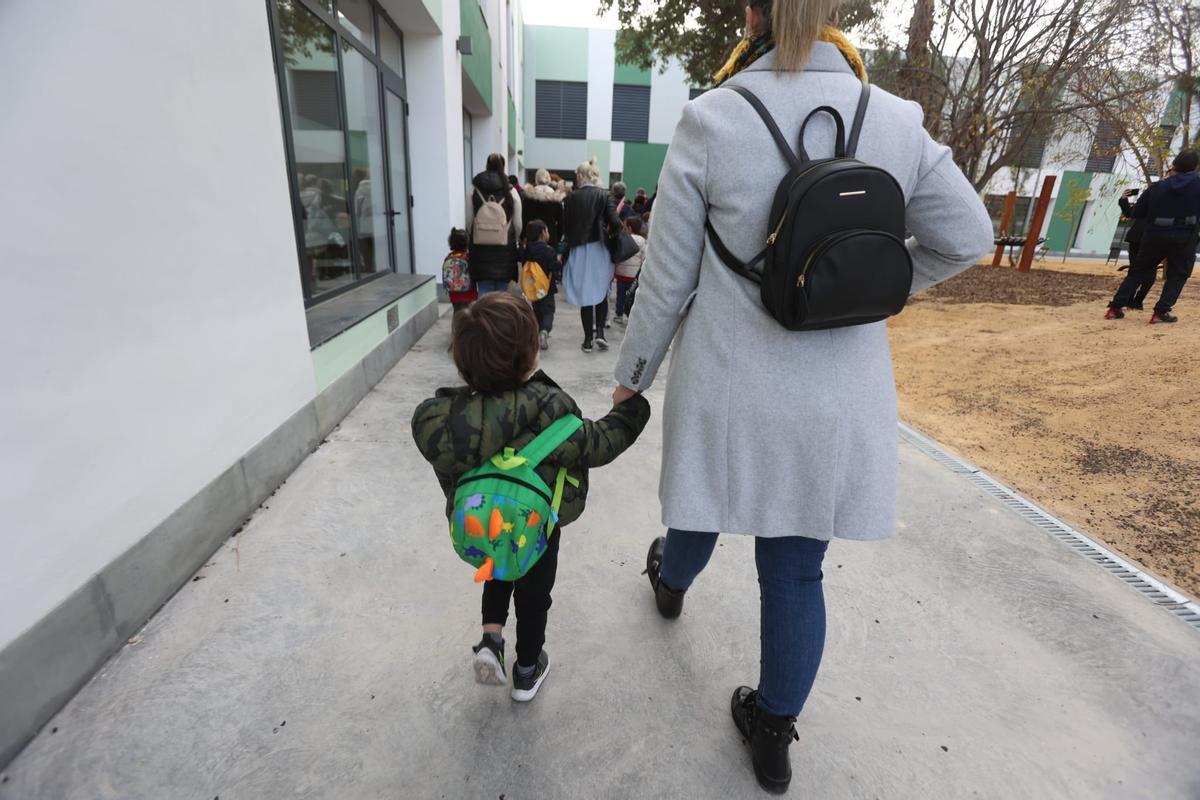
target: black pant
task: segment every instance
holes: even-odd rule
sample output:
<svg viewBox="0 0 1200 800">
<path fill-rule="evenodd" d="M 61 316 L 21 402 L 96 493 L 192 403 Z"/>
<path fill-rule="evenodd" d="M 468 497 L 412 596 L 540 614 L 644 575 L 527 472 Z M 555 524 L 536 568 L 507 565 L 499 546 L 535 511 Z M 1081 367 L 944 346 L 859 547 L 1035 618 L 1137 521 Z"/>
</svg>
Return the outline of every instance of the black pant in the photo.
<svg viewBox="0 0 1200 800">
<path fill-rule="evenodd" d="M 1118 308 L 1130 305 L 1136 291 L 1148 278 L 1152 284 L 1159 263 L 1165 258 L 1167 263 L 1163 292 L 1154 309 L 1156 313 L 1164 313 L 1172 309 L 1192 272 L 1195 260 L 1195 238 L 1184 241 L 1165 239 L 1142 240 L 1137 257 L 1109 306 Z"/>
<path fill-rule="evenodd" d="M 581 307 L 581 315 L 582 323 L 585 334 L 585 341 L 591 342 L 594 337 L 604 338 L 604 329 L 607 321 L 608 307 L 608 300 L 606 296 L 601 303 L 593 307 Z"/>
<path fill-rule="evenodd" d="M 628 311 L 626 308 L 626 301 L 628 294 L 628 290 L 633 283 L 618 279 L 616 282 L 617 286 L 616 295 L 616 315 L 619 317 L 628 315 Z"/>
<path fill-rule="evenodd" d="M 539 331 L 543 331 L 548 333 L 552 331 L 556 307 L 555 296 L 552 291 L 547 296 L 532 303 L 533 310 L 538 321 Z"/>
<path fill-rule="evenodd" d="M 1136 287 L 1132 295 L 1132 305 L 1141 306 L 1153 287 L 1157 276 L 1157 265 L 1154 270 Z M 1128 241 L 1130 258 L 1129 269 L 1132 270 L 1134 265 L 1137 261 L 1141 246 L 1141 241 Z"/>
<path fill-rule="evenodd" d="M 482 621 L 484 625 L 492 624 L 503 625 L 507 622 L 510 598 L 515 598 L 517 644 L 516 651 L 519 665 L 534 666 L 544 645 L 548 613 L 552 603 L 551 592 L 555 583 L 559 542 L 561 531 L 555 530 L 548 543 L 546 551 L 526 575 L 514 582 L 495 580 L 485 582 L 482 595 Z"/>
</svg>

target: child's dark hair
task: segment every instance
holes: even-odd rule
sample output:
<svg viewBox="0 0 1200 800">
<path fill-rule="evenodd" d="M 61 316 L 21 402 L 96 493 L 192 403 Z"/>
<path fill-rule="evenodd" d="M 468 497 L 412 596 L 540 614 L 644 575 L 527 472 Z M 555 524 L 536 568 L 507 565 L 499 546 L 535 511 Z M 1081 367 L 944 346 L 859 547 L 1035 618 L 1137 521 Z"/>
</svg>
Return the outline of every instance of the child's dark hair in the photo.
<svg viewBox="0 0 1200 800">
<path fill-rule="evenodd" d="M 539 351 L 539 337 L 538 324 L 529 303 L 507 292 L 496 292 L 484 296 L 454 316 L 452 326 L 452 353 L 455 364 L 466 383 L 474 390 L 485 393 L 496 393 L 520 388 L 533 371 Z"/>
<path fill-rule="evenodd" d="M 637 217 L 630 217 L 624 222 L 631 234 L 636 235 L 641 235 L 643 228 L 642 220 Z"/>
<path fill-rule="evenodd" d="M 529 221 L 525 228 L 525 235 L 526 241 L 530 243 L 541 240 L 542 234 L 548 230 L 547 226 L 540 218 Z"/>
<path fill-rule="evenodd" d="M 469 245 L 469 239 L 466 229 L 452 228 L 448 238 L 448 245 L 452 251 L 463 251 L 468 249 Z"/>
</svg>

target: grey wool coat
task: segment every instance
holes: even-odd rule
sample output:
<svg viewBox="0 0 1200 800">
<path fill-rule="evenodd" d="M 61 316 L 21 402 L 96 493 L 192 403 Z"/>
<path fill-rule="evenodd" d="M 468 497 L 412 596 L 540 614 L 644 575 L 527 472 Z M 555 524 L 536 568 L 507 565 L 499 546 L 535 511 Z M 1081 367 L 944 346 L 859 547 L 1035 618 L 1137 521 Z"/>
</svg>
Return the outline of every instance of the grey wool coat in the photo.
<svg viewBox="0 0 1200 800">
<path fill-rule="evenodd" d="M 616 368 L 617 382 L 639 391 L 653 384 L 670 346 L 675 342 L 666 392 L 660 497 L 664 525 L 683 530 L 817 538 L 879 539 L 894 535 L 898 464 L 896 399 L 886 323 L 807 332 L 788 332 L 762 308 L 758 286 L 733 273 L 715 255 L 705 235 L 705 210 L 730 250 L 747 260 L 764 246 L 773 194 L 788 168 L 764 125 L 746 102 L 734 92 L 717 89 L 687 104 L 670 146 L 660 180 L 640 287 Z M 891 172 L 905 194 L 916 293 L 969 267 L 992 246 L 993 228 L 980 198 L 953 161 L 949 149 L 934 142 L 924 130 L 919 106 L 873 87 L 857 153 L 858 158 Z M 835 46 L 818 41 L 804 72 L 776 73 L 769 53 L 728 82 L 749 88 L 764 102 L 789 140 L 796 140 L 803 118 L 818 105 L 834 106 L 850 126 L 861 85 Z M 807 129 L 806 148 L 814 159 L 833 155 L 834 124 L 827 115 L 818 115 Z"/>
</svg>

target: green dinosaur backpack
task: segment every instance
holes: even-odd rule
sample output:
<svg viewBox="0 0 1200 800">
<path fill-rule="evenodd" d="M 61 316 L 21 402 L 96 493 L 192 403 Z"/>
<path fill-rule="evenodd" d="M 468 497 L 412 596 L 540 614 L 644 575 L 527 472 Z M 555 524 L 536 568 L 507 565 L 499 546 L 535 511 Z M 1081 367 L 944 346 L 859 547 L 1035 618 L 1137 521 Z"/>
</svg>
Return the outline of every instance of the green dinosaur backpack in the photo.
<svg viewBox="0 0 1200 800">
<path fill-rule="evenodd" d="M 578 486 L 578 481 L 568 477 L 565 467 L 559 470 L 553 493 L 536 471 L 536 467 L 584 424 L 578 416 L 569 415 L 554 422 L 518 453 L 509 447 L 482 465 L 464 474 L 456 486 L 450 532 L 454 548 L 462 559 L 476 568 L 475 583 L 494 579 L 514 581 L 526 574 L 544 553 L 557 521 L 565 482 Z"/>
</svg>

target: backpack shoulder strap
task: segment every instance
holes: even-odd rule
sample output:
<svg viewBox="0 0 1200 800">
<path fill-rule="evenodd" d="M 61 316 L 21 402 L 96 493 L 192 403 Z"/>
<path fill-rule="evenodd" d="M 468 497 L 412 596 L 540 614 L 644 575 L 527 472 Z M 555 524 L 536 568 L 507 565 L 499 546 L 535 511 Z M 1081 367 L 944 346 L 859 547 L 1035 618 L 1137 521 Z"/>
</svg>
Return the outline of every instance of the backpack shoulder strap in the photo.
<svg viewBox="0 0 1200 800">
<path fill-rule="evenodd" d="M 530 467 L 536 467 L 584 425 L 581 418 L 572 414 L 560 418 L 544 430 L 518 453 L 518 457 L 525 459 Z"/>
<path fill-rule="evenodd" d="M 790 167 L 795 168 L 800 167 L 800 162 L 796 155 L 787 142 L 774 119 L 763 104 L 760 99 L 749 90 L 740 86 L 729 86 L 723 88 L 728 88 L 742 96 L 755 110 L 763 121 L 774 139 L 780 151 L 788 162 Z"/>
<path fill-rule="evenodd" d="M 863 80 L 858 104 L 846 148 L 846 156 L 854 159 L 870 96 L 870 85 Z"/>
</svg>

